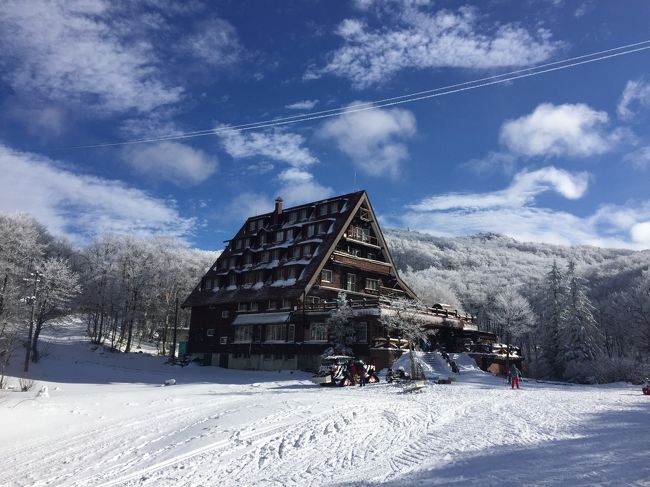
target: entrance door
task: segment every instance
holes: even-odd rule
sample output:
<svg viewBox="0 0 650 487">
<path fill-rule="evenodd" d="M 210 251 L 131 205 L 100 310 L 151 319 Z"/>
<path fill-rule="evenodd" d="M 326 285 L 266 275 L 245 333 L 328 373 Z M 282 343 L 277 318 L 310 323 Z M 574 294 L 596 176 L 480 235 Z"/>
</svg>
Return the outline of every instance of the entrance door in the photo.
<svg viewBox="0 0 650 487">
<path fill-rule="evenodd" d="M 219 356 L 219 367 L 224 368 L 228 368 L 229 353 L 220 353 Z"/>
</svg>

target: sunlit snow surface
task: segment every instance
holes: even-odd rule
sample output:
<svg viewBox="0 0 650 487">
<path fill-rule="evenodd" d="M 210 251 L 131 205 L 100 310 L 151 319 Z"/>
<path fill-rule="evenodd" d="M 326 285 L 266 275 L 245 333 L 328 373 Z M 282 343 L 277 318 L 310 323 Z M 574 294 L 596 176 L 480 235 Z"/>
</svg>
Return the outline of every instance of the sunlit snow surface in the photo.
<svg viewBox="0 0 650 487">
<path fill-rule="evenodd" d="M 418 393 L 404 393 L 400 387 L 382 383 L 365 387 L 321 388 L 310 383 L 308 374 L 300 372 L 250 372 L 195 366 L 181 368 L 163 364 L 163 359 L 143 354 L 114 354 L 91 349 L 77 322 L 45 339 L 46 357 L 32 370 L 37 384 L 27 393 L 0 391 L 0 484 L 12 486 L 74 485 L 79 486 L 137 485 L 229 486 L 233 485 L 463 485 L 650 485 L 650 396 L 642 396 L 639 387 L 624 385 L 593 387 L 524 382 L 522 389 L 511 391 L 500 379 L 466 367 L 453 385 L 432 385 Z M 49 397 L 36 397 L 43 384 L 48 387 Z M 177 385 L 162 387 L 164 381 L 174 378 Z"/>
</svg>

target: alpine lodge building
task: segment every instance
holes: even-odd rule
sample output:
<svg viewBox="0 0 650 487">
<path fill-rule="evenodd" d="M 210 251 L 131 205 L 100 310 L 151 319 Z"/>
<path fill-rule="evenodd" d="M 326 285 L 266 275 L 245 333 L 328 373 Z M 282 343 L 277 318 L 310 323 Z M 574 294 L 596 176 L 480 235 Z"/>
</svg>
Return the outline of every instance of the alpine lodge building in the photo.
<svg viewBox="0 0 650 487">
<path fill-rule="evenodd" d="M 337 298 L 342 290 L 353 312 L 354 343 L 351 348 L 357 357 L 380 368 L 389 366 L 408 344 L 380 322 L 382 314 L 391 313 L 391 301 L 399 297 L 417 300 L 417 296 L 401 279 L 395 267 L 366 192 L 360 191 L 286 209 L 278 197 L 274 211 L 248 218 L 183 304 L 191 309 L 188 354 L 202 358 L 205 363 L 227 368 L 272 370 L 285 369 L 315 370 L 324 351 L 333 346 L 333 336 L 328 327 L 328 319 L 337 306 Z M 483 346 L 496 340 L 493 334 L 479 331 L 474 318 L 444 305 L 437 305 L 420 311 L 432 333 L 429 342 L 434 347 L 445 347 L 446 351 L 467 350 L 469 346 Z"/>
</svg>

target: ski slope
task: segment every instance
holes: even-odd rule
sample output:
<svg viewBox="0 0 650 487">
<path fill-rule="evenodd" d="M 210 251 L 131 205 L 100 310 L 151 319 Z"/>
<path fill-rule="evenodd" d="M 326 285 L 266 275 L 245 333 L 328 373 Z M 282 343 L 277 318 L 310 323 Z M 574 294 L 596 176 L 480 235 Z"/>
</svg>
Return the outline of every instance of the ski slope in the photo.
<svg viewBox="0 0 650 487">
<path fill-rule="evenodd" d="M 182 368 L 165 365 L 162 358 L 141 354 L 112 354 L 101 349 L 93 350 L 81 335 L 80 322 L 72 322 L 55 336 L 47 337 L 47 356 L 33 369 L 38 382 L 30 392 L 0 391 L 0 486 L 161 486 L 172 485 L 199 486 L 434 485 L 650 485 L 650 397 L 642 396 L 638 387 L 621 384 L 597 387 L 524 382 L 522 390 L 509 390 L 501 380 L 473 368 L 463 357 L 456 357 L 462 371 L 453 385 L 433 385 L 417 393 L 404 393 L 401 388 L 383 383 L 365 387 L 321 388 L 310 383 L 308 374 L 300 372 L 253 372 L 194 366 Z M 48 386 L 48 397 L 36 395 L 43 385 Z M 176 379 L 177 385 L 161 386 L 169 378 Z"/>
</svg>

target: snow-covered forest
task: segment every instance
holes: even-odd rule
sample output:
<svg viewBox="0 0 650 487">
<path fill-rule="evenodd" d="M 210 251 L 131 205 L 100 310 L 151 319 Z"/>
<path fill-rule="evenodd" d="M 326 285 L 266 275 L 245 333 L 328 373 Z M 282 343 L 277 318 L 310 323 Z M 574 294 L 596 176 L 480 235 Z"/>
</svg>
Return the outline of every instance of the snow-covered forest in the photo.
<svg viewBox="0 0 650 487">
<path fill-rule="evenodd" d="M 535 243 L 522 243 L 501 235 L 489 234 L 451 238 L 435 237 L 415 232 L 393 230 L 385 233 L 393 257 L 404 279 L 425 302 L 443 302 L 458 306 L 477 316 L 482 328 L 498 333 L 503 340 L 522 345 L 527 359 L 527 374 L 583 382 L 627 380 L 639 381 L 650 372 L 650 252 L 598 248 L 589 246 L 569 247 Z"/>
<path fill-rule="evenodd" d="M 170 331 L 175 317 L 176 299 L 183 300 L 218 254 L 189 248 L 180 242 L 164 238 L 139 238 L 123 235 L 100 235 L 83 248 L 76 248 L 66 241 L 53 236 L 38 222 L 26 215 L 0 215 L 0 268 L 2 272 L 0 300 L 0 386 L 9 360 L 25 360 L 24 370 L 39 359 L 39 338 L 43 329 L 55 323 L 55 318 L 77 312 L 84 316 L 91 340 L 128 352 L 143 340 L 151 340 L 156 335 L 161 353 L 165 353 L 171 339 Z M 179 324 L 184 325 L 189 317 L 189 311 L 179 310 Z M 30 344 L 26 351 L 19 345 L 25 342 Z"/>
<path fill-rule="evenodd" d="M 445 239 L 415 232 L 394 230 L 385 232 L 391 253 L 404 279 L 426 303 L 445 302 L 476 315 L 482 328 L 498 333 L 502 340 L 524 347 L 527 375 L 583 382 L 639 381 L 650 373 L 650 252 L 523 243 L 493 233 Z M 182 301 L 219 253 L 191 249 L 183 243 L 165 238 L 138 238 L 130 236 L 100 235 L 81 249 L 51 235 L 42 225 L 26 215 L 0 215 L 0 268 L 2 272 L 0 303 L 0 373 L 11 360 L 25 360 L 25 368 L 39 359 L 38 341 L 43 328 L 51 325 L 53 319 L 73 312 L 83 315 L 92 341 L 129 352 L 143 340 L 157 339 L 161 353 L 168 353 L 177 299 Z M 179 323 L 186 326 L 189 312 L 179 309 Z M 26 353 L 19 345 L 28 339 L 31 345 Z M 29 331 L 32 313 L 34 325 Z"/>
</svg>

